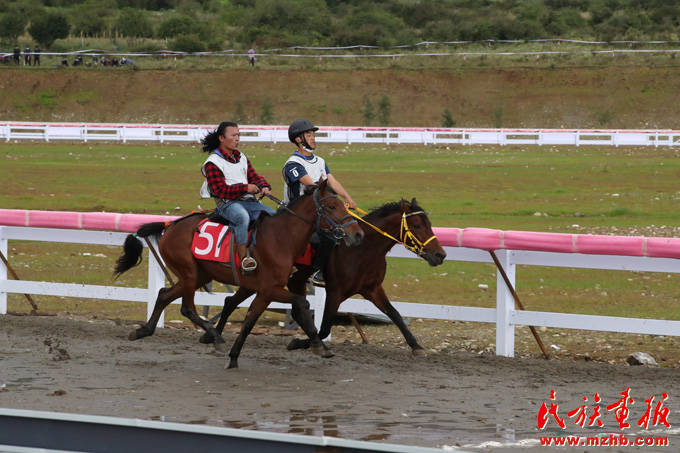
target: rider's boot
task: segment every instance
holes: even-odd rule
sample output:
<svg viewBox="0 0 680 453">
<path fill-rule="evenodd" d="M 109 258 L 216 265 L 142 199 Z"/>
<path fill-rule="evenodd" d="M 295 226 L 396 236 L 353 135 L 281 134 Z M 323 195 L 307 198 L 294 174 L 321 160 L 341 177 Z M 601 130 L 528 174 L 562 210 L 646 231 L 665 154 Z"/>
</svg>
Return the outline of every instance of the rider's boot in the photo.
<svg viewBox="0 0 680 453">
<path fill-rule="evenodd" d="M 252 272 L 257 268 L 257 263 L 254 258 L 250 257 L 247 252 L 247 247 L 245 243 L 243 244 L 236 244 L 235 247 L 238 258 L 242 260 L 241 262 L 242 270 L 244 274 Z"/>
</svg>

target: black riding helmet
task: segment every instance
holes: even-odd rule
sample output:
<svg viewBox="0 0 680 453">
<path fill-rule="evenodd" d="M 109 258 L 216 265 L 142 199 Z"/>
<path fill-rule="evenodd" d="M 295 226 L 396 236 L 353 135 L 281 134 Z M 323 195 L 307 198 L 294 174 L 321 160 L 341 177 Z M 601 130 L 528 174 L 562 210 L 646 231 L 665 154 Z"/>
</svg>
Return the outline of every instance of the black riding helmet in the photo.
<svg viewBox="0 0 680 453">
<path fill-rule="evenodd" d="M 288 136 L 291 143 L 297 145 L 295 138 L 301 134 L 307 131 L 316 131 L 320 128 L 314 126 L 311 122 L 305 119 L 296 119 L 289 127 L 288 132 Z M 303 136 L 303 146 L 309 148 Z"/>
</svg>

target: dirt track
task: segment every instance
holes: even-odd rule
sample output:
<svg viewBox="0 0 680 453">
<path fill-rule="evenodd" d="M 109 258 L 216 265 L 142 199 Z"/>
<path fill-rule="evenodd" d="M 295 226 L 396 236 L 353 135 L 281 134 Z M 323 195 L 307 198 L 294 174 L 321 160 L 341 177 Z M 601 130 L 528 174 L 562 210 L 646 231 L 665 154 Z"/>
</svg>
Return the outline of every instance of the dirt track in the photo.
<svg viewBox="0 0 680 453">
<path fill-rule="evenodd" d="M 594 411 L 593 395 L 599 393 L 603 427 L 589 430 L 587 435 L 632 434 L 641 432 L 636 423 L 645 414 L 646 399 L 655 394 L 657 403 L 663 391 L 669 395 L 663 406 L 670 409 L 670 429 L 658 424 L 642 435 L 669 437 L 671 447 L 656 451 L 675 451 L 680 443 L 680 387 L 679 370 L 623 366 L 589 362 L 551 361 L 536 359 L 511 359 L 465 352 L 441 352 L 414 359 L 408 351 L 394 347 L 348 343 L 330 343 L 337 357 L 323 360 L 306 351 L 288 352 L 285 347 L 291 337 L 280 335 L 252 335 L 246 343 L 236 371 L 223 369 L 228 358 L 216 354 L 212 348 L 198 343 L 199 331 L 160 329 L 155 336 L 134 343 L 126 340 L 130 327 L 109 322 L 50 316 L 6 316 L 0 316 L 0 406 L 10 408 L 83 413 L 313 435 L 323 435 L 359 440 L 476 451 L 529 449 L 544 450 L 538 439 L 540 435 L 577 435 L 584 432 L 566 413 L 584 404 L 583 397 L 588 397 L 588 416 Z M 559 413 L 567 425 L 562 431 L 551 418 L 544 431 L 537 430 L 537 415 L 542 402 L 549 401 L 550 390 L 555 390 Z M 619 393 L 630 387 L 635 404 L 629 407 L 631 428 L 622 432 L 612 412 L 605 407 L 621 399 Z M 581 448 L 577 451 L 625 451 L 629 449 Z M 225 337 L 230 344 L 236 336 L 232 332 Z"/>
</svg>

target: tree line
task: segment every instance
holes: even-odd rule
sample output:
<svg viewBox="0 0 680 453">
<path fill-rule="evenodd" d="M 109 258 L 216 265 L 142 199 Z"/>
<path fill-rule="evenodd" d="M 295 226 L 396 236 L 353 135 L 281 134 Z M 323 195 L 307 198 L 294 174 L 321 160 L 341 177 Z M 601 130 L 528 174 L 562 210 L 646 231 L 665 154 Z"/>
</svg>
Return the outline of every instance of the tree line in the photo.
<svg viewBox="0 0 680 453">
<path fill-rule="evenodd" d="M 297 46 L 342 46 L 365 45 L 387 47 L 429 41 L 533 40 L 542 39 L 673 41 L 680 37 L 680 2 L 673 0 L 18 0 L 0 0 L 0 40 L 6 45 L 13 45 L 27 32 L 34 41 L 48 49 L 56 40 L 70 37 L 127 38 L 143 48 L 145 38 L 166 39 L 168 48 L 191 52 L 240 47 L 275 48 Z"/>
</svg>

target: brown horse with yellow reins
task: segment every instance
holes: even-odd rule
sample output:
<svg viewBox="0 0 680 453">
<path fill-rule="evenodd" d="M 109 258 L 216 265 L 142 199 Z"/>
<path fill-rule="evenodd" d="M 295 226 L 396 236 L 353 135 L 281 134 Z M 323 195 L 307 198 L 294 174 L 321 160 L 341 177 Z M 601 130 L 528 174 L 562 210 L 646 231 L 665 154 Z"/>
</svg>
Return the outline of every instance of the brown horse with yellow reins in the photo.
<svg viewBox="0 0 680 453">
<path fill-rule="evenodd" d="M 169 287 L 160 289 L 152 314 L 146 325 L 132 331 L 129 336 L 129 340 L 136 340 L 153 334 L 162 311 L 173 301 L 182 296 L 181 313 L 215 339 L 215 349 L 226 352 L 225 341 L 212 325 L 197 314 L 194 299 L 195 291 L 213 280 L 232 285 L 239 285 L 250 294 L 258 293 L 251 304 L 240 332 L 229 354 L 229 368 L 238 368 L 238 358 L 246 338 L 259 317 L 272 301 L 292 304 L 292 312 L 309 338 L 315 354 L 327 357 L 334 355 L 323 344 L 314 325 L 306 297 L 284 289 L 297 258 L 302 254 L 314 231 L 318 229 L 342 238 L 347 246 L 359 245 L 365 235 L 356 221 L 350 217 L 343 204 L 325 181 L 317 186 L 313 186 L 293 203 L 273 216 L 263 218 L 256 232 L 256 239 L 251 256 L 257 260 L 258 266 L 254 272 L 240 276 L 240 283 L 230 268 L 219 262 L 196 259 L 190 250 L 195 229 L 206 216 L 202 214 L 193 214 L 177 220 L 166 226 L 162 221 L 142 225 L 136 234 L 127 236 L 124 246 L 124 253 L 118 260 L 113 273 L 118 276 L 140 263 L 143 247 L 139 237 L 160 237 L 158 245 L 160 254 L 167 266 L 178 278 L 178 282 Z"/>
<path fill-rule="evenodd" d="M 387 265 L 386 254 L 398 243 L 403 244 L 406 248 L 427 261 L 430 266 L 437 266 L 443 263 L 446 253 L 434 235 L 431 223 L 427 215 L 414 198 L 410 203 L 404 200 L 388 203 L 370 212 L 362 218 L 350 213 L 357 218 L 365 235 L 362 247 L 353 248 L 340 244 L 334 248 L 324 269 L 326 296 L 323 320 L 319 334 L 322 339 L 330 334 L 334 315 L 338 312 L 341 303 L 355 294 L 359 294 L 371 302 L 398 326 L 414 355 L 424 355 L 425 351 L 407 327 L 399 313 L 389 300 L 382 285 L 385 277 Z M 225 305 L 216 330 L 222 332 L 229 316 L 241 302 L 253 293 L 242 287 L 233 296 L 225 297 Z M 313 270 L 311 266 L 296 264 L 298 271 L 293 274 L 288 282 L 288 288 L 293 292 L 300 295 L 306 295 L 306 283 Z M 288 347 L 290 349 L 309 348 L 312 343 L 306 339 L 294 339 Z M 208 332 L 201 337 L 201 342 L 211 342 L 210 336 Z M 301 325 L 296 313 L 292 313 L 293 318 Z"/>
</svg>

